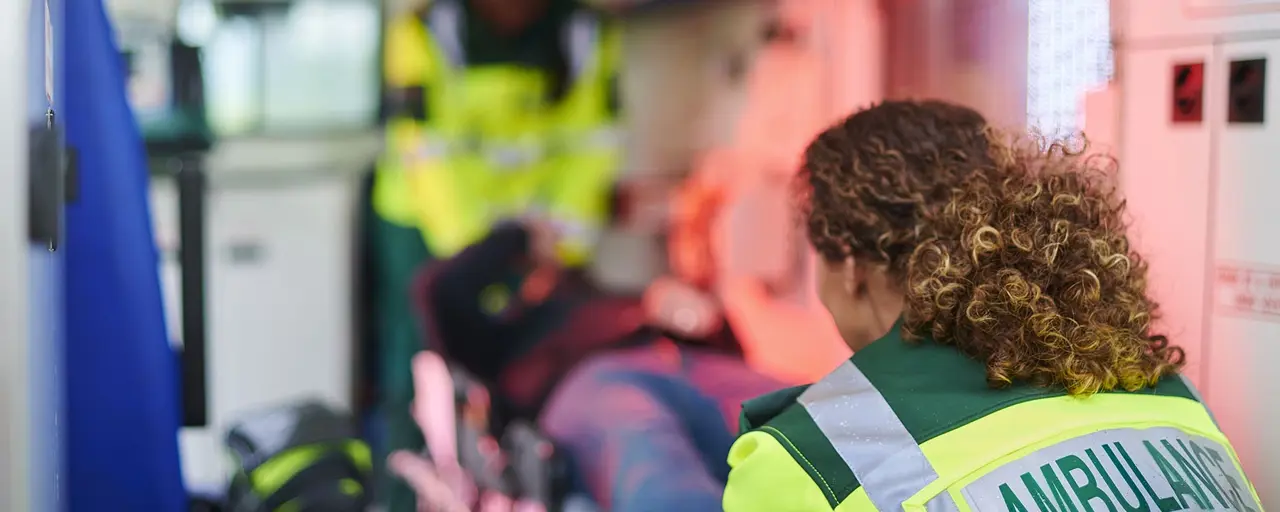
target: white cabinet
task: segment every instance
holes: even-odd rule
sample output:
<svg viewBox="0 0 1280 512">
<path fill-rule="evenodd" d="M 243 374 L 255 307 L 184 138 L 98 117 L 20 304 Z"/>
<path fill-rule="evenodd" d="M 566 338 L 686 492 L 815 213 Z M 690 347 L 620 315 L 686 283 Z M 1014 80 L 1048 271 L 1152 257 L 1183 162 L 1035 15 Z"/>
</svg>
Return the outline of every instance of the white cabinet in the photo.
<svg viewBox="0 0 1280 512">
<path fill-rule="evenodd" d="M 1169 9 L 1167 1 L 1125 0 L 1117 26 L 1121 84 L 1120 149 L 1122 180 L 1132 213 L 1136 245 L 1151 261 L 1151 288 L 1163 311 L 1162 330 L 1188 351 L 1190 376 L 1199 385 L 1222 428 L 1231 439 L 1264 504 L 1274 508 L 1280 504 L 1280 381 L 1273 370 L 1280 357 L 1280 231 L 1274 227 L 1280 216 L 1280 173 L 1275 172 L 1280 152 L 1280 11 L 1268 10 L 1246 15 L 1202 9 Z M 1266 58 L 1263 122 L 1230 122 L 1229 117 L 1233 62 Z M 1200 122 L 1172 123 L 1174 65 L 1203 61 L 1203 118 Z"/>
<path fill-rule="evenodd" d="M 1122 163 L 1120 179 L 1129 203 L 1136 249 L 1150 262 L 1150 287 L 1164 314 L 1157 328 L 1186 350 L 1192 363 L 1187 373 L 1198 384 L 1204 379 L 1200 368 L 1204 312 L 1208 194 L 1210 161 L 1212 156 L 1208 124 L 1202 123 L 1173 124 L 1169 121 L 1172 98 L 1173 66 L 1177 64 L 1208 61 L 1212 56 L 1212 46 L 1205 45 L 1181 48 L 1132 51 L 1119 56 L 1124 74 L 1121 95 L 1121 129 L 1118 141 Z M 1214 91 L 1206 91 L 1205 98 L 1215 97 Z"/>
<path fill-rule="evenodd" d="M 351 406 L 352 364 L 351 282 L 356 184 L 355 175 L 312 175 L 274 179 L 243 177 L 221 183 L 214 178 L 207 201 L 207 283 L 209 428 L 184 429 L 181 436 L 184 475 L 192 489 L 203 489 L 223 483 L 228 470 L 220 441 L 227 422 L 245 411 L 303 397 L 316 397 L 348 410 Z M 161 248 L 168 254 L 162 269 L 171 333 L 180 333 L 178 292 L 176 192 L 171 185 L 161 182 L 153 186 L 153 215 Z"/>
<path fill-rule="evenodd" d="M 1217 48 L 1222 62 L 1209 73 L 1210 81 L 1225 85 L 1229 82 L 1230 62 L 1267 57 L 1265 124 L 1226 123 L 1225 108 L 1219 108 L 1216 119 L 1214 172 L 1217 178 L 1215 207 L 1211 213 L 1212 282 L 1210 344 L 1204 358 L 1208 367 L 1206 384 L 1211 403 L 1225 432 L 1239 445 L 1245 467 L 1266 502 L 1274 508 L 1280 497 L 1280 385 L 1274 369 L 1280 358 L 1280 229 L 1275 228 L 1280 216 L 1280 173 L 1275 172 L 1280 158 L 1280 50 L 1280 38 L 1267 41 L 1227 42 Z"/>
</svg>

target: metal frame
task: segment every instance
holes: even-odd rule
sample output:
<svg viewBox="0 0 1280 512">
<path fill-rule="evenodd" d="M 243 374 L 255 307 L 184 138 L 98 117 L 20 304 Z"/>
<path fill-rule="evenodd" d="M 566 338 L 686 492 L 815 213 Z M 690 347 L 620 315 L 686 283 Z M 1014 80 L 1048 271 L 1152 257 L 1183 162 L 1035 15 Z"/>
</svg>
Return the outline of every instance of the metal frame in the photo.
<svg viewBox="0 0 1280 512">
<path fill-rule="evenodd" d="M 30 467 L 31 451 L 30 447 L 32 391 L 31 384 L 28 289 L 27 176 L 27 104 L 29 11 L 31 2 L 23 1 L 0 2 L 0 19 L 10 24 L 9 30 L 0 30 L 0 48 L 8 49 L 0 53 L 0 131 L 0 264 L 0 282 L 8 284 L 0 288 L 0 398 L 0 477 L 0 509 L 16 511 L 30 510 L 32 481 Z"/>
<path fill-rule="evenodd" d="M 193 155 L 177 160 L 176 176 L 179 201 L 179 243 L 181 276 L 182 344 L 181 356 L 182 368 L 183 427 L 205 427 L 208 423 L 207 341 L 205 280 L 206 276 L 205 248 L 206 242 L 205 193 L 206 179 L 203 168 L 203 155 Z"/>
</svg>

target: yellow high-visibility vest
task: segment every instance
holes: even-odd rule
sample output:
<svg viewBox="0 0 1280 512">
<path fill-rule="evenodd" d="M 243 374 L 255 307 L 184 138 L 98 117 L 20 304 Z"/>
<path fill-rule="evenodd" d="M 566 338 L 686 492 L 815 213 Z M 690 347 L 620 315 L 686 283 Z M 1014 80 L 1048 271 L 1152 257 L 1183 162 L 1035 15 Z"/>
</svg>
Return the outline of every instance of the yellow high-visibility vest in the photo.
<svg viewBox="0 0 1280 512">
<path fill-rule="evenodd" d="M 463 45 L 465 24 L 459 0 L 437 0 L 424 11 L 395 19 L 386 30 L 385 85 L 396 90 L 422 90 L 425 118 L 399 117 L 388 121 L 386 151 L 379 164 L 373 192 L 373 206 L 381 218 L 400 225 L 419 227 L 433 257 L 448 257 L 484 236 L 496 221 L 534 211 L 558 225 L 563 236 L 561 250 L 565 264 L 576 265 L 585 262 L 608 215 L 610 194 L 620 163 L 620 138 L 618 130 L 617 77 L 620 43 L 616 27 L 587 9 L 575 12 L 561 30 L 571 78 L 566 94 L 556 102 L 547 101 L 550 86 L 548 73 L 516 64 L 468 65 Z"/>
<path fill-rule="evenodd" d="M 1067 396 L 1065 391 L 1027 386 L 1000 390 L 988 389 L 983 364 L 966 357 L 953 347 L 927 341 L 905 344 L 897 331 L 861 350 L 827 377 L 810 386 L 790 389 L 749 402 L 743 410 L 743 433 L 729 452 L 731 471 L 724 499 L 725 512 L 897 511 L 944 512 L 1115 512 L 1205 510 L 1262 511 L 1261 503 L 1236 454 L 1188 380 L 1177 377 L 1163 379 L 1156 387 L 1136 392 L 1106 392 L 1083 398 Z"/>
</svg>

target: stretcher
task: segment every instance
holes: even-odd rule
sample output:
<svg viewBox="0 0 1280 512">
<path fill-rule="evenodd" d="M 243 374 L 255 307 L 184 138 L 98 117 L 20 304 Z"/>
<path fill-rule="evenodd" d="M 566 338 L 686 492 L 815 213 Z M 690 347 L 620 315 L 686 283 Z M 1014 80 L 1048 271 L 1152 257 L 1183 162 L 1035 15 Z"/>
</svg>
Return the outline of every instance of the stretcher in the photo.
<svg viewBox="0 0 1280 512">
<path fill-rule="evenodd" d="M 421 456 L 431 463 L 431 474 L 405 475 L 401 477 L 434 480 L 428 483 L 438 492 L 448 493 L 449 497 L 420 496 L 420 500 L 438 499 L 447 504 L 438 504 L 437 508 L 446 509 L 464 507 L 468 510 L 538 512 L 587 512 L 595 509 L 585 499 L 568 495 L 566 463 L 549 440 L 538 432 L 532 422 L 521 419 L 508 422 L 498 434 L 491 431 L 490 410 L 491 399 L 488 389 L 461 369 L 449 366 L 439 354 L 424 351 L 415 356 L 413 363 L 415 398 L 413 416 L 421 427 L 426 441 L 426 452 Z M 409 482 L 422 491 L 424 482 Z"/>
</svg>

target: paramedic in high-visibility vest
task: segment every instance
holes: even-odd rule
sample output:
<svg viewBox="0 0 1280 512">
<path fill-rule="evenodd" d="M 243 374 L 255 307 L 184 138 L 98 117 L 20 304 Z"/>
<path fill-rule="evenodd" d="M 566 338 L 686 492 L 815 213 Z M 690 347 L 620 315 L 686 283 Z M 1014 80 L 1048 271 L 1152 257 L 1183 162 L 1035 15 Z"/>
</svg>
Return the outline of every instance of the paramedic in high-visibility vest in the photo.
<svg viewBox="0 0 1280 512">
<path fill-rule="evenodd" d="M 507 218 L 536 215 L 560 232 L 559 257 L 565 266 L 578 268 L 590 260 L 597 235 L 607 220 L 610 194 L 619 165 L 618 98 L 619 33 L 609 20 L 571 0 L 432 0 L 423 7 L 390 20 L 385 33 L 384 81 L 389 95 L 385 151 L 378 164 L 371 193 L 370 253 L 373 323 L 377 339 L 379 414 L 386 428 L 385 450 L 421 448 L 421 438 L 407 411 L 412 399 L 411 356 L 422 348 L 424 338 L 410 309 L 407 292 L 416 269 L 426 261 L 449 257 L 485 236 L 493 225 Z M 403 488 L 390 500 L 411 503 L 411 493 Z M 393 502 L 393 512 L 404 509 Z"/>
<path fill-rule="evenodd" d="M 389 223 L 418 229 L 432 257 L 448 257 L 483 237 L 495 222 L 532 211 L 546 217 L 562 231 L 560 257 L 571 267 L 586 262 L 607 217 L 611 190 L 619 164 L 617 75 L 619 35 L 605 20 L 571 0 L 432 0 L 426 8 L 393 21 L 386 31 L 385 84 L 395 96 L 396 114 L 387 125 L 387 152 L 378 171 L 373 192 L 375 211 Z"/>
<path fill-rule="evenodd" d="M 1025 512 L 1232 510 L 1261 512 L 1261 504 L 1232 447 L 1188 380 L 1181 375 L 1183 351 L 1153 329 L 1158 307 L 1148 295 L 1146 262 L 1133 251 L 1108 161 L 1077 156 L 1074 149 L 1013 140 L 990 131 L 979 113 L 946 103 L 894 101 L 860 111 L 820 134 L 805 151 L 800 179 L 808 237 L 819 256 L 818 294 L 854 355 L 817 383 L 761 397 L 744 404 L 741 435 L 728 455 L 732 468 L 723 501 L 726 512 L 842 511 Z"/>
</svg>

